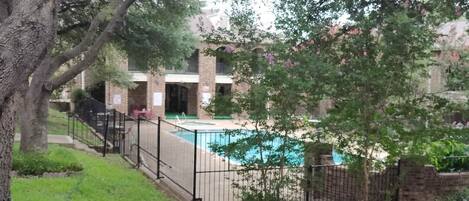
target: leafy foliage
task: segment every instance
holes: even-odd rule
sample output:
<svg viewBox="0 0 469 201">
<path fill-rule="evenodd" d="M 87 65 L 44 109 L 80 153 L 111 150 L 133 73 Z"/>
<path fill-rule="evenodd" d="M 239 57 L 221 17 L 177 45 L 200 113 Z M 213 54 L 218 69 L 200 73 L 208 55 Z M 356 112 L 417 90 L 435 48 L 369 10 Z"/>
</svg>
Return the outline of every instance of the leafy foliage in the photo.
<svg viewBox="0 0 469 201">
<path fill-rule="evenodd" d="M 233 67 L 233 75 L 236 83 L 249 85 L 249 91 L 233 96 L 232 101 L 240 111 L 248 115 L 255 130 L 253 140 L 233 145 L 238 147 L 238 152 L 254 149 L 269 150 L 280 153 L 280 163 L 268 163 L 264 160 L 250 160 L 242 164 L 247 167 L 255 166 L 268 167 L 287 165 L 288 161 L 281 149 L 277 150 L 273 147 L 265 146 L 261 142 L 277 134 L 283 137 L 292 137 L 297 130 L 305 129 L 306 137 L 318 141 L 330 142 L 349 156 L 350 167 L 356 167 L 364 178 L 364 195 L 368 195 L 367 190 L 368 175 L 371 170 L 393 165 L 400 156 L 413 153 L 423 145 L 436 140 L 448 138 L 454 132 L 444 121 L 444 115 L 449 102 L 437 96 L 425 94 L 418 86 L 426 77 L 432 56 L 431 51 L 436 38 L 434 27 L 447 20 L 454 19 L 465 13 L 468 5 L 465 1 L 356 1 L 346 0 L 338 1 L 288 0 L 275 2 L 276 26 L 276 33 L 256 29 L 258 25 L 256 14 L 249 0 L 234 1 L 231 13 L 231 30 L 222 29 L 206 36 L 206 41 L 213 44 L 234 46 L 236 50 L 220 52 L 215 49 L 207 50 L 207 54 L 222 57 Z M 307 121 L 320 100 L 331 99 L 335 105 L 322 120 L 319 125 L 322 131 L 319 137 Z M 260 192 L 253 189 L 242 189 L 247 193 L 261 194 L 259 200 L 268 199 L 269 192 Z M 386 152 L 386 157 L 380 160 L 376 158 Z M 285 149 L 294 149 L 286 143 Z M 347 20 L 338 20 L 345 16 Z"/>
<path fill-rule="evenodd" d="M 121 65 L 123 57 L 129 56 L 142 71 L 157 71 L 160 66 L 185 66 L 185 58 L 190 56 L 194 49 L 195 39 L 194 35 L 188 29 L 187 19 L 199 12 L 199 2 L 195 0 L 174 1 L 170 0 L 157 1 L 147 0 L 136 1 L 129 9 L 123 28 L 116 31 L 110 44 L 106 45 L 100 52 L 96 61 L 91 65 L 93 82 L 97 82 L 105 80 L 122 87 L 133 87 L 129 73 L 118 68 Z M 54 51 L 55 54 L 59 54 L 81 42 L 90 24 L 94 17 L 100 18 L 100 32 L 110 19 L 114 7 L 116 3 L 115 1 L 102 0 L 96 1 L 85 0 L 81 1 L 67 1 L 62 2 L 61 6 L 62 8 L 59 12 L 59 32 Z"/>
<path fill-rule="evenodd" d="M 68 151 L 64 149 L 53 149 L 44 154 L 38 153 L 21 153 L 16 145 L 13 154 L 13 162 L 12 169 L 20 175 L 43 175 L 44 173 L 61 172 L 74 172 L 83 170 L 82 166 L 74 156 Z"/>
<path fill-rule="evenodd" d="M 86 90 L 85 92 L 83 89 L 77 88 L 73 90 L 71 94 L 71 101 L 75 104 L 79 104 L 81 100 L 87 96 Z"/>
<path fill-rule="evenodd" d="M 425 145 L 420 149 L 424 151 L 421 153 L 414 153 L 417 154 L 421 154 L 428 162 L 430 164 L 434 165 L 438 171 L 443 172 L 448 172 L 465 171 L 469 170 L 469 147 L 465 144 L 458 142 L 454 140 L 442 140 L 436 141 Z"/>
</svg>

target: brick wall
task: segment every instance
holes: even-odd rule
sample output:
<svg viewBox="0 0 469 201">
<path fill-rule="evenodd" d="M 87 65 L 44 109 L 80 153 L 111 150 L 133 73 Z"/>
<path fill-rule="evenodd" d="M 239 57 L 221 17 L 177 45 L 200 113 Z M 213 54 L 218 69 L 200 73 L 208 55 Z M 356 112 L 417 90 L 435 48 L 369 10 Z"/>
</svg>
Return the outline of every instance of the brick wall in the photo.
<svg viewBox="0 0 469 201">
<path fill-rule="evenodd" d="M 313 187 L 313 198 L 322 199 L 326 199 L 332 201 L 357 201 L 362 200 L 363 190 L 363 180 L 359 172 L 349 170 L 344 166 L 333 165 L 332 156 L 328 155 L 321 155 L 321 166 L 313 166 Z M 392 167 L 380 172 L 374 172 L 370 173 L 369 182 L 369 190 L 368 197 L 370 201 L 384 201 L 397 193 L 398 173 L 397 167 Z"/>
<path fill-rule="evenodd" d="M 111 84 L 110 82 L 106 82 L 105 91 L 105 103 L 106 105 L 116 109 L 118 111 L 122 113 L 128 113 L 128 96 L 127 89 L 120 88 L 116 86 Z M 127 63 L 127 59 L 123 59 L 118 67 L 123 70 L 127 70 L 128 67 Z"/>
<path fill-rule="evenodd" d="M 399 196 L 399 201 L 432 201 L 439 196 L 444 196 L 465 188 L 469 188 L 469 172 L 457 173 L 438 173 L 435 168 L 432 166 L 418 164 L 414 162 L 403 160 L 401 163 L 401 182 Z"/>
<path fill-rule="evenodd" d="M 161 72 L 153 74 L 150 73 L 146 76 L 148 76 L 147 89 L 147 106 L 151 111 L 153 115 L 153 119 L 155 119 L 159 116 L 162 118 L 166 117 L 165 116 L 165 86 L 166 88 L 164 73 L 162 72 Z M 154 96 L 159 94 L 161 94 L 161 102 L 156 102 L 155 98 L 157 98 Z"/>
<path fill-rule="evenodd" d="M 216 82 L 215 78 L 216 74 L 216 60 L 214 57 L 206 55 L 202 53 L 199 56 L 199 76 L 198 91 L 197 95 L 198 103 L 197 114 L 199 119 L 209 119 L 213 118 L 203 109 L 203 101 L 202 97 L 204 93 L 209 93 L 212 99 L 215 95 Z M 204 44 L 199 46 L 200 52 L 202 52 L 207 48 L 215 48 L 208 45 Z"/>
</svg>

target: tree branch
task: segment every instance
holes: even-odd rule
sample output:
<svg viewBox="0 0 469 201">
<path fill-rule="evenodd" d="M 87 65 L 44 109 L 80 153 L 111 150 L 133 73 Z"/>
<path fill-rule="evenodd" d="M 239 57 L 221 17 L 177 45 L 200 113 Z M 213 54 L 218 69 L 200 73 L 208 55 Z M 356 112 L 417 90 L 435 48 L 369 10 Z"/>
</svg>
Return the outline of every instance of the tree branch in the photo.
<svg viewBox="0 0 469 201">
<path fill-rule="evenodd" d="M 54 13 L 55 6 L 54 1 L 39 0 L 20 1 L 0 0 L 2 3 L 7 2 L 13 2 L 9 4 L 12 9 L 10 15 L 2 23 L 0 27 L 0 107 L 5 100 L 12 96 L 20 83 L 28 78 L 46 54 L 55 34 L 55 17 Z"/>
<path fill-rule="evenodd" d="M 62 35 L 71 31 L 77 28 L 86 27 L 86 26 L 90 26 L 90 22 L 86 21 L 82 22 L 80 22 L 70 25 L 59 30 L 57 32 L 58 35 Z"/>
<path fill-rule="evenodd" d="M 83 39 L 79 44 L 74 47 L 67 50 L 61 54 L 53 58 L 50 64 L 49 70 L 48 74 L 52 75 L 61 65 L 70 60 L 78 56 L 88 49 L 87 48 L 92 44 L 97 31 L 98 31 L 100 19 L 99 18 L 99 13 L 91 22 L 86 35 L 85 35 Z"/>
<path fill-rule="evenodd" d="M 66 83 L 72 79 L 81 72 L 87 68 L 94 63 L 100 50 L 104 45 L 104 44 L 110 40 L 112 35 L 115 30 L 120 24 L 122 22 L 123 18 L 131 4 L 135 2 L 135 0 L 124 0 L 115 10 L 113 16 L 111 20 L 107 25 L 103 32 L 95 39 L 91 47 L 86 47 L 87 50 L 84 55 L 82 60 L 73 66 L 68 70 L 59 76 L 51 80 L 49 85 L 50 90 L 54 90 Z M 83 46 L 79 48 L 84 48 Z"/>
</svg>

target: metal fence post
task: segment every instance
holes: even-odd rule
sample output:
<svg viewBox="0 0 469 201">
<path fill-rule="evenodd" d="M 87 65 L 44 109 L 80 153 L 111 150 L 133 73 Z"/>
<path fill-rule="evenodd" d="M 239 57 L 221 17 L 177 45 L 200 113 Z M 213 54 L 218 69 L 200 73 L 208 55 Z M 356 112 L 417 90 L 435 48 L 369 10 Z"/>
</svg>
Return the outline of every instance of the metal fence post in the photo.
<svg viewBox="0 0 469 201">
<path fill-rule="evenodd" d="M 140 116 L 138 116 L 137 119 L 137 168 L 141 167 L 140 166 Z"/>
<path fill-rule="evenodd" d="M 197 138 L 198 132 L 196 129 L 194 132 L 194 153 L 193 170 L 193 201 L 197 201 L 198 199 L 196 197 L 196 178 L 197 174 L 196 170 L 197 166 Z"/>
<path fill-rule="evenodd" d="M 74 142 L 75 138 L 75 117 L 76 116 L 72 115 L 72 139 Z"/>
<path fill-rule="evenodd" d="M 103 157 L 107 156 L 106 155 L 107 145 L 107 135 L 108 131 L 109 119 L 109 115 L 106 111 L 106 120 L 104 133 L 103 148 Z"/>
<path fill-rule="evenodd" d="M 157 179 L 160 179 L 160 151 L 161 151 L 160 147 L 161 143 L 160 144 L 161 138 L 161 118 L 162 117 L 158 116 L 157 134 Z"/>
<path fill-rule="evenodd" d="M 116 111 L 117 110 L 113 109 L 113 132 L 112 141 L 113 147 L 113 151 L 115 151 L 116 147 L 115 149 L 116 145 L 116 138 L 115 140 L 116 136 Z"/>
<path fill-rule="evenodd" d="M 67 112 L 67 135 L 70 136 L 70 114 L 71 113 Z"/>
<path fill-rule="evenodd" d="M 126 131 L 125 126 L 126 122 L 126 118 L 125 114 L 121 114 L 123 118 L 123 122 L 124 120 L 122 127 L 123 125 L 122 132 L 123 130 L 122 137 L 122 154 L 125 158 L 125 139 Z"/>
<path fill-rule="evenodd" d="M 306 175 L 306 179 L 305 194 L 305 199 L 306 201 L 310 201 L 311 194 L 312 188 L 312 181 L 311 181 L 313 173 L 313 167 L 311 165 L 307 165 L 309 166 L 305 167 L 305 171 L 307 171 L 305 175 Z"/>
</svg>

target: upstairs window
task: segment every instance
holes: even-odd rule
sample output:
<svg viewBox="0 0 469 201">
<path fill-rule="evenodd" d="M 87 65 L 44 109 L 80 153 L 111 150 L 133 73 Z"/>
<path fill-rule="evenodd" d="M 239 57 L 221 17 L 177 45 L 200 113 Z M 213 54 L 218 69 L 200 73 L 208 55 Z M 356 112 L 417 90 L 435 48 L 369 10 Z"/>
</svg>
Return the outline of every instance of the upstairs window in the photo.
<svg viewBox="0 0 469 201">
<path fill-rule="evenodd" d="M 186 58 L 186 61 L 187 65 L 183 67 L 167 67 L 166 69 L 166 73 L 185 74 L 191 74 L 198 73 L 199 52 L 199 50 L 195 50 L 189 58 Z"/>
<path fill-rule="evenodd" d="M 232 73 L 232 68 L 223 56 L 217 56 L 216 59 L 216 74 L 227 75 Z M 225 47 L 221 47 L 216 50 L 218 51 L 222 54 L 226 53 L 225 52 Z"/>
</svg>

